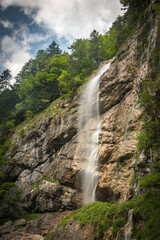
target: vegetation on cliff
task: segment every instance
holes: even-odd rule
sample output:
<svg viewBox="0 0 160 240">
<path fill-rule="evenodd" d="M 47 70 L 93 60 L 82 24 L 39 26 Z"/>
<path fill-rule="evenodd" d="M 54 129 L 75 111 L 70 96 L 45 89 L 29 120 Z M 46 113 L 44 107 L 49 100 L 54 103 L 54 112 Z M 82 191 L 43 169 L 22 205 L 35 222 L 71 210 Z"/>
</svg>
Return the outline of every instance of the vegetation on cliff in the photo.
<svg viewBox="0 0 160 240">
<path fill-rule="evenodd" d="M 121 0 L 123 6 L 128 8 L 123 17 L 118 17 L 109 32 L 102 36 L 98 32 L 94 31 L 90 34 L 90 39 L 78 39 L 70 46 L 71 54 L 61 51 L 58 46 L 54 41 L 46 51 L 40 50 L 34 60 L 32 59 L 25 65 L 17 77 L 15 86 L 10 89 L 3 89 L 0 96 L 4 106 L 8 98 L 14 99 L 8 103 L 8 109 L 1 118 L 2 133 L 5 135 L 11 132 L 14 126 L 26 118 L 32 118 L 34 114 L 40 112 L 50 104 L 55 99 L 65 95 L 73 96 L 80 85 L 84 83 L 86 77 L 99 65 L 101 61 L 106 60 L 114 56 L 119 50 L 122 45 L 133 31 L 137 23 L 139 17 L 143 12 L 145 8 L 149 5 L 150 1 Z M 140 83 L 138 87 L 140 92 L 139 97 L 139 102 L 140 106 L 143 110 L 142 117 L 143 123 L 138 135 L 137 151 L 135 155 L 137 162 L 140 155 L 143 154 L 151 161 L 151 172 L 137 181 L 139 168 L 136 164 L 135 169 L 135 173 L 131 184 L 137 184 L 138 193 L 132 199 L 125 202 L 120 205 L 116 203 L 102 203 L 98 202 L 89 204 L 67 216 L 60 224 L 57 229 L 61 227 L 65 228 L 71 219 L 76 219 L 82 226 L 90 222 L 94 227 L 94 239 L 102 239 L 105 232 L 112 227 L 113 236 L 116 237 L 119 230 L 123 228 L 127 222 L 128 214 L 129 209 L 133 209 L 133 233 L 136 239 L 158 239 L 160 235 L 160 231 L 159 227 L 160 221 L 160 173 L 160 111 L 160 71 L 158 67 L 160 63 L 160 27 L 157 34 L 159 34 L 155 50 L 150 54 L 149 62 L 151 70 L 146 81 Z M 4 154 L 7 149 L 4 137 L 0 151 L 1 163 L 5 164 L 8 160 L 4 158 Z M 138 49 L 140 58 L 144 47 L 148 42 L 144 44 L 148 35 L 139 37 L 139 42 L 144 41 L 142 46 L 138 45 Z M 0 193 L 9 192 L 14 185 L 5 183 L 0 189 Z M 159 16 L 159 2 L 151 6 L 153 13 Z M 47 239 L 51 239 L 55 233 L 51 233 Z M 130 69 L 136 71 L 136 69 Z"/>
<path fill-rule="evenodd" d="M 150 173 L 140 177 L 139 173 L 141 172 L 138 165 L 135 163 L 135 172 L 132 181 L 132 185 L 136 184 L 137 188 L 137 192 L 133 198 L 119 205 L 119 206 L 114 203 L 106 204 L 108 203 L 92 203 L 87 205 L 68 216 L 60 223 L 56 231 L 52 234 L 52 238 L 61 226 L 64 230 L 71 219 L 76 219 L 83 227 L 83 224 L 92 223 L 94 227 L 94 239 L 103 239 L 104 235 L 112 225 L 112 234 L 113 238 L 117 236 L 118 232 L 122 231 L 124 238 L 125 226 L 127 223 L 129 210 L 133 208 L 133 226 L 132 233 L 136 239 L 148 239 L 152 240 L 159 239 L 160 234 L 160 230 L 159 226 L 160 222 L 160 127 L 160 72 L 159 68 L 160 60 L 160 26 L 158 32 L 158 36 L 155 49 L 151 52 L 148 64 L 150 65 L 150 71 L 146 80 L 140 83 L 138 87 L 140 92 L 138 102 L 142 110 L 143 109 L 141 117 L 143 122 L 139 131 L 137 139 L 137 150 L 135 154 L 136 161 L 137 163 L 141 154 L 145 156 L 146 165 L 149 161 L 151 170 Z M 160 11 L 159 3 L 151 4 L 151 8 L 159 22 Z M 148 43 L 148 33 L 144 38 L 143 29 L 138 40 L 143 41 L 143 45 Z M 144 61 L 144 55 L 140 54 L 141 59 L 139 61 Z M 130 1 L 131 4 L 136 5 L 136 1 Z M 103 215 L 100 209 L 100 207 L 105 210 Z M 129 1 L 123 1 L 126 7 Z M 144 23 L 144 28 L 149 25 L 146 21 L 146 26 Z M 91 213 L 87 213 L 91 208 Z M 119 240 L 119 237 L 115 238 Z"/>
<path fill-rule="evenodd" d="M 0 99 L 1 103 L 0 108 L 0 129 L 4 136 L 7 135 L 10 130 L 12 130 L 13 126 L 18 124 L 28 116 L 28 110 L 34 114 L 41 111 L 49 105 L 55 99 L 65 94 L 70 95 L 74 95 L 78 87 L 84 83 L 86 77 L 90 75 L 95 68 L 103 61 L 112 58 L 118 51 L 127 38 L 129 37 L 137 23 L 138 18 L 143 11 L 147 4 L 148 3 L 137 3 L 130 1 L 121 1 L 124 6 L 129 8 L 124 15 L 117 18 L 108 32 L 104 35 L 99 34 L 96 30 L 92 31 L 89 39 L 76 39 L 69 48 L 71 50 L 71 54 L 62 51 L 54 40 L 46 50 L 39 50 L 35 59 L 31 59 L 25 64 L 20 72 L 15 79 L 16 81 L 15 85 L 11 87 L 10 82 L 11 76 L 9 70 L 5 70 L 0 77 Z M 2 143 L 5 138 L 2 138 Z"/>
</svg>

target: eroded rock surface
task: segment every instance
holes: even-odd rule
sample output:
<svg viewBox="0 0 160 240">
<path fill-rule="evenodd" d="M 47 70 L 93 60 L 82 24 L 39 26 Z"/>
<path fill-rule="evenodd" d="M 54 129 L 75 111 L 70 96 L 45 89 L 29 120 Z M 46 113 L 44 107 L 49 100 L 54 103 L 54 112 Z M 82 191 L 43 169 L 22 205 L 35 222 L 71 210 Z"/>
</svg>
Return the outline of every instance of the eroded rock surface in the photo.
<svg viewBox="0 0 160 240">
<path fill-rule="evenodd" d="M 50 231 L 55 228 L 62 218 L 69 214 L 70 214 L 70 210 L 65 212 L 60 212 L 62 213 L 57 212 L 51 213 L 47 213 L 41 216 L 34 220 L 28 222 L 24 219 L 18 220 L 14 222 L 10 221 L 5 223 L 4 225 L 0 227 L 0 239 L 3 240 L 43 240 L 49 231 Z"/>
<path fill-rule="evenodd" d="M 33 119 L 20 130 L 16 130 L 12 137 L 12 145 L 6 157 L 14 159 L 13 163 L 5 167 L 6 171 L 11 181 L 15 181 L 20 190 L 20 205 L 24 212 L 46 212 L 61 211 L 79 208 L 83 204 L 82 185 L 82 181 L 86 165 L 85 153 L 87 146 L 85 141 L 87 132 L 87 124 L 92 126 L 94 119 L 90 119 L 82 129 L 78 129 L 78 109 L 79 97 L 77 96 L 73 99 L 62 99 L 55 102 L 55 106 L 52 113 L 48 115 L 44 113 L 35 119 Z M 137 38 L 142 30 L 142 26 L 139 26 L 138 30 L 128 41 L 116 57 L 111 63 L 109 70 L 101 77 L 100 86 L 100 108 L 101 130 L 99 137 L 99 165 L 96 172 L 99 176 L 99 182 L 96 191 L 98 201 L 108 201 L 117 200 L 121 202 L 126 198 L 130 199 L 134 194 L 135 188 L 129 186 L 131 181 L 134 170 L 134 154 L 136 147 L 136 132 L 139 128 L 140 124 L 139 116 L 142 114 L 137 103 L 138 92 L 140 92 L 139 83 L 145 79 L 150 70 L 150 65 L 148 52 L 146 53 L 147 57 L 144 61 L 138 58 L 138 45 Z M 151 52 L 154 49 L 157 37 L 157 22 L 155 21 L 152 36 L 148 50 Z M 138 164 L 142 174 L 150 171 L 151 164 L 146 165 L 145 159 L 141 155 Z M 86 239 L 81 237 L 82 233 L 86 232 L 74 221 L 72 226 L 68 226 L 67 237 L 71 239 L 70 229 L 76 228 L 79 233 L 79 239 Z"/>
</svg>

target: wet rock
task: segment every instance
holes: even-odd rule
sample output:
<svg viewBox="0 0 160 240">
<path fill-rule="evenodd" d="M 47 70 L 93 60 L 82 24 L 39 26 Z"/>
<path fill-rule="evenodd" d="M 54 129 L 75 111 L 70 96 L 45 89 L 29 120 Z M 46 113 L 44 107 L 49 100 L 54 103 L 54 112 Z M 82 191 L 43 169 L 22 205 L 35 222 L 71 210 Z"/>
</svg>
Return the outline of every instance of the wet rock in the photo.
<svg viewBox="0 0 160 240">
<path fill-rule="evenodd" d="M 137 166 L 140 168 L 144 168 L 146 166 L 147 158 L 144 153 L 141 153 L 137 161 Z"/>
<path fill-rule="evenodd" d="M 24 127 L 24 136 L 21 136 L 23 131 L 19 130 L 15 131 L 11 139 L 12 145 L 6 155 L 9 158 L 14 158 L 14 163 L 9 166 L 5 166 L 5 171 L 12 181 L 16 181 L 21 191 L 20 195 L 21 203 L 25 211 L 39 212 L 76 208 L 82 204 L 77 201 L 81 201 L 82 182 L 87 165 L 86 152 L 88 147 L 86 143 L 87 129 L 87 125 L 93 126 L 94 118 L 89 120 L 83 128 L 78 130 L 78 115 L 77 108 L 79 97 L 77 96 L 73 99 L 69 98 L 56 101 L 54 107 L 61 111 L 57 115 L 54 110 L 51 116 L 39 119 L 37 117 L 37 122 L 32 120 Z M 137 39 L 140 29 L 138 30 L 127 42 L 111 63 L 109 70 L 101 77 L 99 98 L 100 102 L 100 111 L 101 131 L 99 137 L 99 163 L 96 170 L 99 177 L 99 184 L 97 190 L 97 198 L 103 201 L 108 201 L 119 198 L 119 201 L 123 201 L 127 193 L 135 166 L 133 164 L 134 152 L 136 148 L 136 132 L 141 125 L 138 116 L 142 114 L 137 102 L 137 82 L 141 76 L 140 82 L 146 79 L 147 69 L 150 71 L 150 67 L 148 63 L 144 61 L 140 63 L 138 59 L 137 44 Z M 139 169 L 136 175 L 136 179 L 149 173 L 151 168 L 151 159 L 145 159 L 145 156 L 141 155 L 137 163 Z M 157 27 L 155 22 L 153 33 L 152 43 L 150 49 L 152 51 L 157 40 L 156 31 Z M 42 182 L 44 176 L 53 179 L 59 180 L 59 185 Z M 128 193 L 128 198 L 132 198 L 132 192 Z M 33 188 L 32 184 L 39 184 L 38 186 Z M 135 71 L 131 71 L 131 67 L 134 67 Z M 80 134 L 82 138 L 80 142 Z"/>
<path fill-rule="evenodd" d="M 113 189 L 108 188 L 110 187 L 104 186 L 100 187 L 98 184 L 98 187 L 96 189 L 96 198 L 99 202 L 100 201 L 104 202 L 113 200 L 113 196 L 114 194 L 112 190 Z"/>
<path fill-rule="evenodd" d="M 128 188 L 128 189 L 127 193 L 125 197 L 125 200 L 131 200 L 135 195 L 135 187 L 131 186 Z"/>
</svg>

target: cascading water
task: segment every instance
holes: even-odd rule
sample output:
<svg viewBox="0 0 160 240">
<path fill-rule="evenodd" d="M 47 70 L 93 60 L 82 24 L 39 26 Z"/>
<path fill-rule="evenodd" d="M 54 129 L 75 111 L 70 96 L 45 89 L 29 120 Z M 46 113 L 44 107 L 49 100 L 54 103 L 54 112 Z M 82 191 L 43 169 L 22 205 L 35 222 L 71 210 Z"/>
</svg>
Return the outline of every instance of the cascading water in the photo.
<svg viewBox="0 0 160 240">
<path fill-rule="evenodd" d="M 133 209 L 130 209 L 128 213 L 128 221 L 125 227 L 125 233 L 124 234 L 125 240 L 130 240 L 131 238 L 132 231 L 133 227 Z"/>
<path fill-rule="evenodd" d="M 84 161 L 85 167 L 84 175 L 82 181 L 82 187 L 84 195 L 84 203 L 94 202 L 95 200 L 95 192 L 98 181 L 98 175 L 96 172 L 97 164 L 99 156 L 98 155 L 98 140 L 101 124 L 100 125 L 99 108 L 99 81 L 103 73 L 107 71 L 109 68 L 110 63 L 108 63 L 100 69 L 96 75 L 91 79 L 83 91 L 80 99 L 79 114 L 79 130 L 84 129 L 81 131 L 85 136 L 82 140 L 81 137 L 81 132 L 79 138 L 81 143 L 83 141 L 82 145 L 84 145 L 83 153 L 81 157 L 82 161 Z M 84 143 L 85 140 L 85 145 Z"/>
</svg>

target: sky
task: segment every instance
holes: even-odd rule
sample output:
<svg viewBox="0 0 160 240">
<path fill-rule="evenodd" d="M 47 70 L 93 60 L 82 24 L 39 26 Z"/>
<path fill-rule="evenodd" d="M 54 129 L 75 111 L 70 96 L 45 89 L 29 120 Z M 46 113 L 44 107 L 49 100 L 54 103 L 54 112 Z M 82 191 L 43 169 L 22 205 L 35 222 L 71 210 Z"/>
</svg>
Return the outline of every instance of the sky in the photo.
<svg viewBox="0 0 160 240">
<path fill-rule="evenodd" d="M 53 40 L 60 46 L 60 48 L 66 51 L 75 39 L 82 38 L 88 38 L 92 30 L 96 29 L 99 33 L 103 34 L 107 32 L 118 15 L 122 15 L 120 0 L 0 0 L 0 75 L 5 69 L 9 69 L 14 77 L 18 74 L 23 66 L 30 58 L 34 58 L 38 50 L 47 48 Z"/>
</svg>

